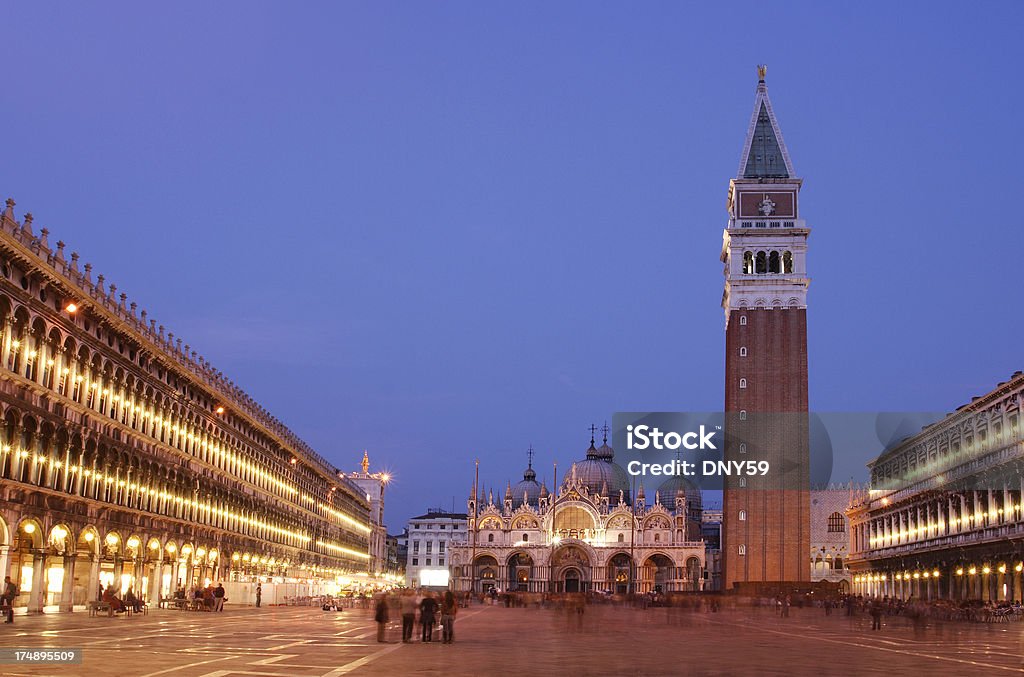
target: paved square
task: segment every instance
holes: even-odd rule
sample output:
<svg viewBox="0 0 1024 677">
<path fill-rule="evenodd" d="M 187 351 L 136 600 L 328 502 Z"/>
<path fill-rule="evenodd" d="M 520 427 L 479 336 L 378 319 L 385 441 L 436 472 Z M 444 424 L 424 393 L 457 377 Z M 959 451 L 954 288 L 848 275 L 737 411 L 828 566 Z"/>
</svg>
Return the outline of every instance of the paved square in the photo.
<svg viewBox="0 0 1024 677">
<path fill-rule="evenodd" d="M 587 607 L 582 617 L 567 611 L 476 606 L 460 611 L 454 644 L 401 644 L 398 623 L 390 623 L 387 644 L 378 644 L 370 610 L 323 612 L 316 608 L 286 607 L 231 609 L 221 614 L 152 610 L 147 616 L 90 618 L 84 613 L 18 617 L 14 626 L 1 626 L 0 645 L 8 647 L 83 648 L 84 664 L 75 666 L 0 666 L 0 675 L 127 675 L 143 677 L 231 677 L 249 675 L 272 677 L 336 677 L 342 675 L 504 675 L 508 674 L 615 675 L 812 675 L 827 670 L 850 674 L 930 674 L 957 675 L 1022 673 L 1022 623 L 989 625 L 961 623 L 932 624 L 917 632 L 903 619 L 888 619 L 882 631 L 872 633 L 868 616 L 848 618 L 838 613 L 827 618 L 818 609 L 793 609 L 791 618 L 781 619 L 771 610 L 738 609 L 714 613 L 656 609 L 643 610 L 600 605 Z"/>
</svg>

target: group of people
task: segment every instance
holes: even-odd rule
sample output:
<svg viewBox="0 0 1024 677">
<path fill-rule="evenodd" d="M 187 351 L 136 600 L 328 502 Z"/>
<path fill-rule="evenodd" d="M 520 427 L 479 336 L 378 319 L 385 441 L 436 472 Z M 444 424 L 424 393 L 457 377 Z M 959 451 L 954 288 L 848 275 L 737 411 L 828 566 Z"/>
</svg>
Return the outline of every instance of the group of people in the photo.
<svg viewBox="0 0 1024 677">
<path fill-rule="evenodd" d="M 216 612 L 221 612 L 226 601 L 225 590 L 222 583 L 218 583 L 214 588 L 211 583 L 204 587 L 197 585 L 187 592 L 183 587 L 179 586 L 175 592 L 174 598 L 177 600 L 194 601 L 199 608 L 205 611 Z"/>
<path fill-rule="evenodd" d="M 104 589 L 100 583 L 99 590 L 99 599 L 110 606 L 111 610 L 116 613 L 122 613 L 129 609 L 136 613 L 140 612 L 145 604 L 138 598 L 131 587 L 127 589 L 122 597 L 118 596 L 112 585 L 109 585 Z"/>
<path fill-rule="evenodd" d="M 439 619 L 442 630 L 442 644 L 451 644 L 454 640 L 454 624 L 458 609 L 458 603 L 452 591 L 446 591 L 438 597 L 430 591 L 415 592 L 411 590 L 405 590 L 396 595 L 380 594 L 376 600 L 374 617 L 377 624 L 377 642 L 386 642 L 386 630 L 392 608 L 396 608 L 402 619 L 402 643 L 411 643 L 418 611 L 422 643 L 432 642 L 435 626 Z"/>
</svg>

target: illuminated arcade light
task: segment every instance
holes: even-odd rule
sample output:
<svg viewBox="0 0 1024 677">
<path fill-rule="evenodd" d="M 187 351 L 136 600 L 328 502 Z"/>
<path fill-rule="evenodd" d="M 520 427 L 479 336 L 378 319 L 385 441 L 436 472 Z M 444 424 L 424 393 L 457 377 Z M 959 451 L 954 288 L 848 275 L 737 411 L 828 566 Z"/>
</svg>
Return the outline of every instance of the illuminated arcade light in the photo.
<svg viewBox="0 0 1024 677">
<path fill-rule="evenodd" d="M 86 532 L 84 536 L 85 541 L 90 543 L 94 540 L 95 536 L 94 533 L 90 532 Z"/>
<path fill-rule="evenodd" d="M 106 536 L 106 544 L 113 546 L 117 544 L 119 539 L 116 533 L 111 533 Z"/>
<path fill-rule="evenodd" d="M 968 569 L 968 574 L 970 575 L 974 575 L 978 572 L 977 571 L 976 567 L 972 566 Z"/>
<path fill-rule="evenodd" d="M 23 529 L 25 533 L 30 534 L 34 533 L 36 528 L 34 524 L 30 522 L 24 525 Z"/>
<path fill-rule="evenodd" d="M 990 567 L 986 566 L 982 568 L 982 573 L 988 575 L 991 571 Z"/>
<path fill-rule="evenodd" d="M 55 540 L 59 541 L 64 539 L 69 534 L 63 527 L 57 526 L 52 531 L 52 536 Z"/>
<path fill-rule="evenodd" d="M 224 414 L 226 409 L 222 406 L 217 406 L 215 410 L 216 414 Z"/>
<path fill-rule="evenodd" d="M 73 313 L 77 312 L 78 308 L 77 304 L 73 302 L 68 302 L 65 306 L 65 311 L 69 313 Z"/>
<path fill-rule="evenodd" d="M 964 570 L 962 567 L 958 567 L 956 570 L 956 575 L 961 576 L 964 574 Z"/>
<path fill-rule="evenodd" d="M 140 542 L 138 538 L 133 536 L 127 542 L 127 546 L 131 548 L 136 548 L 139 546 Z"/>
</svg>

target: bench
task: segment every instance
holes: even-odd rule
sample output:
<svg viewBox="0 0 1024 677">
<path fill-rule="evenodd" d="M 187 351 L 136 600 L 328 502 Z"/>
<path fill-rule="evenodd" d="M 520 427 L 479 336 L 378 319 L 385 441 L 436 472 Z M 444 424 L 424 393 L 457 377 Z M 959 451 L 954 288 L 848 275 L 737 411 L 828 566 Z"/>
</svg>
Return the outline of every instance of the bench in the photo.
<svg viewBox="0 0 1024 677">
<path fill-rule="evenodd" d="M 87 604 L 87 608 L 90 616 L 97 616 L 100 611 L 106 611 L 108 616 L 109 617 L 113 616 L 113 610 L 111 606 L 108 602 L 98 601 L 89 601 Z"/>
</svg>

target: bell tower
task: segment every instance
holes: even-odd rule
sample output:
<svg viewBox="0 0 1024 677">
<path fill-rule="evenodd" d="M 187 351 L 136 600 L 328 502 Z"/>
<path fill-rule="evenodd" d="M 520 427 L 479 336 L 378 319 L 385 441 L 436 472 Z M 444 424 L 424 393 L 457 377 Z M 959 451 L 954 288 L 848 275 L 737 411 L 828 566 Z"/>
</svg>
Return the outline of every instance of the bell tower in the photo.
<svg viewBox="0 0 1024 677">
<path fill-rule="evenodd" d="M 759 65 L 754 105 L 736 177 L 730 181 L 727 201 L 728 219 L 721 252 L 725 278 L 722 302 L 725 313 L 726 337 L 725 401 L 727 461 L 769 461 L 771 470 L 765 477 L 726 477 L 723 495 L 723 585 L 725 589 L 810 580 L 807 326 L 806 322 L 808 279 L 806 268 L 808 229 L 798 206 L 802 179 L 797 178 L 764 82 L 767 68 Z"/>
</svg>

